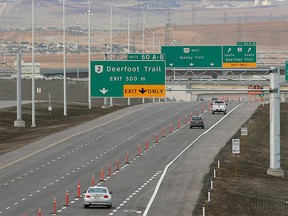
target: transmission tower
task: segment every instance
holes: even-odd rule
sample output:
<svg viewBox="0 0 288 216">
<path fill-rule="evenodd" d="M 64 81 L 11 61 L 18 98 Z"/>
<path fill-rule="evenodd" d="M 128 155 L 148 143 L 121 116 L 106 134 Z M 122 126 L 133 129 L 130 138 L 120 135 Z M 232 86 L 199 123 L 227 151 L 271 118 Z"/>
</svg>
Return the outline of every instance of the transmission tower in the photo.
<svg viewBox="0 0 288 216">
<path fill-rule="evenodd" d="M 171 14 L 170 7 L 167 12 L 167 22 L 165 28 L 165 45 L 171 45 L 172 31 L 171 18 Z"/>
</svg>

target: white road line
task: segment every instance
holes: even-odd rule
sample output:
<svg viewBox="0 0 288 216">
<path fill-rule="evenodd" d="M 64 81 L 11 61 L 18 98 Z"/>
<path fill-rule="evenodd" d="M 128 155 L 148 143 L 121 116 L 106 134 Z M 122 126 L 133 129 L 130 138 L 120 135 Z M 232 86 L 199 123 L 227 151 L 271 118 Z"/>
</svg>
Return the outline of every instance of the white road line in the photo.
<svg viewBox="0 0 288 216">
<path fill-rule="evenodd" d="M 141 188 L 139 188 L 139 191 L 143 189 L 142 188 L 144 188 L 147 183 L 143 183 L 145 184 L 141 186 Z M 125 164 L 127 165 L 123 165 L 125 166 L 120 168 L 123 169 L 129 165 L 130 164 Z M 68 173 L 65 175 L 69 176 L 70 174 Z M 159 172 L 155 175 L 153 176 L 157 176 Z M 102 181 L 101 183 L 98 183 L 98 185 L 101 185 Z M 126 141 L 122 141 L 123 144 Z M 65 155 L 62 155 L 62 157 L 65 157 Z M 58 157 L 58 160 L 60 160 L 60 157 Z M 138 158 L 134 158 L 135 161 Z M 42 165 L 42 167 L 45 167 L 45 165 Z M 41 169 L 39 168 L 35 169 L 37 170 Z M 19 180 L 22 177 L 18 177 Z M 50 185 L 54 184 L 52 183 L 48 184 Z M 62 176 L 62 180 L 64 177 L 65 176 Z M 30 197 L 34 195 L 32 194 L 31 194 Z M 40 190 L 38 191 L 37 192 L 37 193 L 41 191 Z M 155 125 L 161 124 L 159 123 Z M 47 186 L 44 187 L 44 188 L 45 189 Z M 83 146 L 82 144 L 81 149 Z M 133 136 L 130 137 L 133 138 Z M 103 153 L 106 154 L 106 152 Z M 54 160 L 53 160 L 54 162 L 56 161 Z M 50 163 L 49 161 L 48 165 Z M 89 162 L 86 163 L 89 164 Z M 85 166 L 83 165 L 82 165 L 83 167 Z M 30 172 L 33 173 L 33 171 Z M 116 174 L 118 172 L 117 170 Z M 107 180 L 107 179 L 108 178 L 104 179 Z M 58 182 L 58 180 L 55 181 Z M 79 169 L 81 168 L 76 168 Z M 13 179 L 12 182 L 14 181 Z M 152 128 L 151 126 L 150 128 Z M 129 137 L 128 139 L 130 139 Z M 108 151 L 110 151 L 109 149 Z M 100 156 L 102 156 L 101 154 Z M 96 158 L 98 158 L 97 156 Z M 113 147 L 112 148 L 113 150 Z"/>
<path fill-rule="evenodd" d="M 169 167 L 181 156 L 196 142 L 203 136 L 210 131 L 217 125 L 227 117 L 232 112 L 240 106 L 242 104 L 239 104 L 228 113 L 211 127 L 199 136 L 191 143 L 179 154 L 167 165 L 166 166 L 160 178 L 152 195 L 142 216 L 147 216 L 148 213 L 157 194 L 159 190 L 161 184 L 167 172 Z"/>
<path fill-rule="evenodd" d="M 56 142 L 52 143 L 49 145 L 32 153 L 18 159 L 12 162 L 1 166 L 0 169 L 0 170 L 4 168 L 14 164 L 23 160 L 36 154 L 45 150 L 61 143 L 71 138 L 78 136 L 78 135 L 86 133 L 95 129 L 104 126 L 102 125 L 106 125 L 112 122 L 122 118 L 126 116 L 131 114 L 132 113 L 138 112 L 140 110 L 147 109 L 147 107 L 146 106 L 139 109 L 135 110 L 123 115 L 106 122 L 102 124 L 97 125 L 86 130 L 81 131 L 70 136 L 68 136 Z M 151 106 L 153 105 L 155 104 L 151 104 Z"/>
</svg>

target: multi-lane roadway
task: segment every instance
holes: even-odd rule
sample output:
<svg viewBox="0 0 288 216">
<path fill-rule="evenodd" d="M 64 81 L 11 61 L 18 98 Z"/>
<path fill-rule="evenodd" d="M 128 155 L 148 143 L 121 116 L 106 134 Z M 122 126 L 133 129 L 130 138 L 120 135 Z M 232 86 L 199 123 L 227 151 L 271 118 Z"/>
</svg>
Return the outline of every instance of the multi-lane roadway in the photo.
<svg viewBox="0 0 288 216">
<path fill-rule="evenodd" d="M 202 102 L 180 102 L 143 104 L 129 107 L 76 127 L 50 136 L 12 152 L 0 156 L 0 215 L 10 216 L 37 215 L 47 215 L 53 214 L 74 216 L 102 215 L 191 215 L 203 185 L 202 181 L 205 174 L 209 173 L 209 166 L 219 151 L 255 111 L 259 104 L 232 102 L 228 104 L 228 113 L 212 115 L 208 107 L 208 101 Z M 112 209 L 100 208 L 83 209 L 83 198 L 78 197 L 80 188 L 80 196 L 94 181 L 94 185 L 108 186 L 113 193 L 113 205 Z M 188 121 L 192 112 L 194 116 L 197 112 L 205 118 L 205 129 L 190 129 Z M 119 170 L 117 170 L 117 160 L 119 160 Z M 103 180 L 100 171 L 104 171 Z"/>
</svg>

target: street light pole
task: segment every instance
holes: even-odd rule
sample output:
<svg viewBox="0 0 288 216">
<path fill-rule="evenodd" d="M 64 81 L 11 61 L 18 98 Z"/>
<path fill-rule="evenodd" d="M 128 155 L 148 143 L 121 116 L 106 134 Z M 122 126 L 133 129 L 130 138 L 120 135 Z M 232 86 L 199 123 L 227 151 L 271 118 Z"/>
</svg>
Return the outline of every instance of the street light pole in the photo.
<svg viewBox="0 0 288 216">
<path fill-rule="evenodd" d="M 35 11 L 34 0 L 32 0 L 32 122 L 31 127 L 36 127 L 35 120 L 35 85 L 34 68 L 34 61 L 35 57 L 34 48 L 34 13 Z"/>
<path fill-rule="evenodd" d="M 144 46 L 145 40 L 145 28 L 144 23 L 143 21 L 142 30 L 142 51 L 143 55 L 145 52 L 145 44 Z"/>
<path fill-rule="evenodd" d="M 130 51 L 130 18 L 127 18 L 127 23 L 128 27 L 127 31 L 128 29 L 127 36 L 128 34 L 127 45 L 127 52 L 129 55 Z M 131 100 L 129 96 L 128 99 L 128 107 L 131 103 Z"/>
<path fill-rule="evenodd" d="M 127 19 L 128 29 L 128 34 L 127 32 L 128 37 L 127 44 L 128 42 L 127 46 L 128 44 L 127 51 L 129 55 L 130 51 L 130 18 Z"/>
<path fill-rule="evenodd" d="M 61 0 L 63 1 L 63 77 L 64 75 L 63 84 L 64 101 L 64 116 L 67 116 L 67 105 L 66 88 L 66 47 L 65 42 L 66 44 L 65 37 L 66 37 L 65 32 L 66 34 L 65 29 L 65 0 Z"/>
<path fill-rule="evenodd" d="M 113 29 L 112 23 L 113 25 L 113 19 L 112 21 L 113 15 L 113 9 L 111 4 L 110 9 L 110 60 L 112 60 L 112 50 L 113 52 L 112 43 L 112 29 L 113 31 L 112 27 Z"/>
<path fill-rule="evenodd" d="M 153 42 L 152 43 L 153 47 L 152 45 L 153 50 L 152 48 L 154 54 L 155 52 L 155 32 L 152 32 L 153 35 L 151 36 L 153 36 L 152 39 Z"/>
<path fill-rule="evenodd" d="M 79 37 L 79 30 L 80 24 L 78 23 L 75 24 L 76 30 L 76 37 L 77 37 L 76 41 L 76 45 L 77 59 L 77 78 L 78 80 L 80 76 L 79 75 L 79 39 L 78 41 Z"/>
<path fill-rule="evenodd" d="M 91 100 L 91 94 L 90 90 L 91 86 L 90 74 L 91 70 L 91 61 L 90 63 L 91 59 L 91 6 L 92 2 L 90 1 L 88 1 L 88 66 L 89 64 L 88 69 L 89 67 L 88 72 L 88 99 L 89 109 L 93 108 L 92 107 Z"/>
</svg>

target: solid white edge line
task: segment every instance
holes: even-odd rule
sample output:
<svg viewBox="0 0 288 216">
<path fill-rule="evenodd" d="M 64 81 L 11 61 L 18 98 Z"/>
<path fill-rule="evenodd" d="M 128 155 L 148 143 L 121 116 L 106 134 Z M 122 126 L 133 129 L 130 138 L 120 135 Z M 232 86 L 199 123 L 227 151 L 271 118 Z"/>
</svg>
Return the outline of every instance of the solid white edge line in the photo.
<svg viewBox="0 0 288 216">
<path fill-rule="evenodd" d="M 239 104 L 228 113 L 222 118 L 212 126 L 206 131 L 200 135 L 191 143 L 179 154 L 167 165 L 166 166 L 158 182 L 157 183 L 156 187 L 152 195 L 152 196 L 149 201 L 142 216 L 147 216 L 148 213 L 158 192 L 161 184 L 168 170 L 168 169 L 174 162 L 176 160 L 181 156 L 196 142 L 205 134 L 209 131 L 211 130 L 224 119 L 232 112 L 240 106 L 242 104 Z"/>
</svg>

